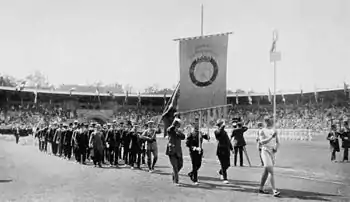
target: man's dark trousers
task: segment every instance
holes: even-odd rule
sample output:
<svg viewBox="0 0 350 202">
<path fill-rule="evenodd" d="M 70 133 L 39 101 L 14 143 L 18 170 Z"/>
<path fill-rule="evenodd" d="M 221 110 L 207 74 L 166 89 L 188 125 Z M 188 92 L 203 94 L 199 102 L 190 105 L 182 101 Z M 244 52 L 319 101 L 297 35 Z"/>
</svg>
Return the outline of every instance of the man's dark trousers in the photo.
<svg viewBox="0 0 350 202">
<path fill-rule="evenodd" d="M 192 164 L 192 170 L 190 174 L 190 176 L 193 181 L 194 182 L 198 182 L 198 170 L 199 170 L 201 166 L 203 153 L 202 152 L 194 151 L 190 151 L 190 155 Z"/>
<path fill-rule="evenodd" d="M 234 149 L 234 166 L 236 166 L 237 162 L 237 157 L 239 151 L 240 162 L 240 166 L 243 166 L 243 151 L 244 147 L 242 146 L 235 146 Z"/>
</svg>

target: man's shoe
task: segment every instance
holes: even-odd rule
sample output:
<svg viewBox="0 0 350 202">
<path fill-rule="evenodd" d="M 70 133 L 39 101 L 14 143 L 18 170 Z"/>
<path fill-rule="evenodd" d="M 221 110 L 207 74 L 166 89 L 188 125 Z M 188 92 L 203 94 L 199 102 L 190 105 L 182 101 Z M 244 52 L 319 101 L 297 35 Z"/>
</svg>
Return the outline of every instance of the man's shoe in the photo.
<svg viewBox="0 0 350 202">
<path fill-rule="evenodd" d="M 273 190 L 273 196 L 275 197 L 279 197 L 280 195 L 280 191 L 279 193 L 276 189 L 274 192 Z"/>
<path fill-rule="evenodd" d="M 263 190 L 264 189 L 259 189 L 258 192 L 260 194 L 267 194 L 269 193 Z"/>
</svg>

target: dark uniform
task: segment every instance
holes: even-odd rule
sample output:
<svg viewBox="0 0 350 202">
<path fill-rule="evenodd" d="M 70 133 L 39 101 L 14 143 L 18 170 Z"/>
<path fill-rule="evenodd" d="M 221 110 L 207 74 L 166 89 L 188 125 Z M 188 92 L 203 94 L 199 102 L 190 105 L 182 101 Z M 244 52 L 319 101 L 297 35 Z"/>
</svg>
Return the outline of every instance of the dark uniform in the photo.
<svg viewBox="0 0 350 202">
<path fill-rule="evenodd" d="M 47 135 L 46 130 L 47 132 L 46 128 L 42 128 L 37 132 L 37 136 L 39 140 L 39 150 L 43 152 L 45 151 L 45 143 L 47 143 Z"/>
<path fill-rule="evenodd" d="M 106 164 L 105 160 L 106 160 L 107 157 L 108 159 L 108 153 L 107 155 L 108 150 L 107 149 L 105 140 L 107 135 L 108 130 L 106 124 L 101 131 L 102 133 L 102 137 L 104 141 L 103 142 L 104 145 L 103 146 L 102 159 L 102 163 L 105 164 Z"/>
<path fill-rule="evenodd" d="M 42 136 L 43 140 L 43 148 L 42 148 L 44 152 L 47 152 L 48 140 L 48 127 L 46 127 L 44 128 L 42 134 L 43 132 Z"/>
<path fill-rule="evenodd" d="M 77 159 L 80 163 L 85 164 L 86 159 L 86 155 L 88 144 L 88 132 L 86 128 L 88 126 L 84 125 L 82 129 L 76 133 L 75 138 L 76 138 L 77 146 Z"/>
<path fill-rule="evenodd" d="M 331 153 L 331 161 L 335 161 L 336 159 L 336 152 L 338 152 L 340 151 L 339 142 L 339 138 L 338 140 L 339 134 L 340 133 L 336 132 L 336 126 L 334 125 L 331 126 L 331 131 L 329 133 L 327 137 L 327 140 L 329 140 Z"/>
<path fill-rule="evenodd" d="M 118 166 L 119 159 L 121 159 L 121 150 L 122 134 L 123 132 L 121 128 L 120 127 L 116 129 L 114 129 L 115 140 L 116 142 L 114 150 L 114 165 Z"/>
<path fill-rule="evenodd" d="M 38 138 L 38 144 L 39 142 L 38 147 L 39 151 L 42 151 L 42 141 L 41 140 L 42 128 L 37 128 L 35 135 L 36 138 Z"/>
<path fill-rule="evenodd" d="M 55 130 L 54 141 L 57 145 L 57 149 L 58 149 L 57 151 L 59 156 L 61 157 L 63 153 L 63 141 L 62 134 L 63 130 L 62 128 L 62 124 L 60 124 L 60 126 L 56 131 Z"/>
<path fill-rule="evenodd" d="M 46 133 L 47 133 L 47 141 L 48 145 L 47 145 L 49 153 L 48 151 L 49 156 L 50 155 L 52 154 L 52 144 L 53 136 L 52 129 L 53 131 L 53 126 L 49 126 L 49 127 Z"/>
<path fill-rule="evenodd" d="M 65 124 L 63 124 L 62 135 L 61 134 L 62 144 L 62 157 L 66 158 L 65 157 L 65 138 L 67 130 L 67 127 L 69 127 Z"/>
<path fill-rule="evenodd" d="M 64 138 L 64 154 L 65 158 L 70 159 L 72 154 L 72 140 L 73 132 L 72 125 L 71 123 L 68 129 L 66 129 L 66 130 Z"/>
<path fill-rule="evenodd" d="M 15 136 L 16 144 L 20 143 L 19 142 L 20 134 L 20 130 L 18 126 L 15 128 L 14 134 Z"/>
<path fill-rule="evenodd" d="M 110 128 L 107 132 L 105 142 L 106 140 L 106 147 L 108 156 L 107 157 L 108 160 L 111 165 L 117 165 L 116 162 L 118 162 L 114 159 L 119 157 L 117 156 L 115 156 L 117 148 L 116 145 L 117 145 L 116 136 L 116 130 L 112 128 Z"/>
<path fill-rule="evenodd" d="M 198 127 L 196 127 L 194 132 L 190 133 L 186 141 L 186 145 L 189 149 L 189 153 L 191 158 L 192 166 L 192 171 L 189 173 L 188 174 L 192 181 L 196 183 L 197 181 L 198 183 L 198 171 L 201 166 L 203 154 L 202 143 L 203 143 L 203 139 L 209 140 L 209 135 L 205 134 L 199 136 L 199 132 Z"/>
<path fill-rule="evenodd" d="M 343 155 L 343 161 L 347 161 L 350 159 L 348 159 L 350 144 L 350 130 L 347 120 L 344 124 L 344 128 L 341 133 L 342 144 L 343 152 L 344 152 Z"/>
<path fill-rule="evenodd" d="M 57 154 L 57 150 L 58 146 L 55 139 L 55 136 L 57 128 L 55 125 L 54 128 L 53 126 L 49 133 L 49 139 L 51 139 L 52 152 L 54 156 L 55 155 Z"/>
<path fill-rule="evenodd" d="M 223 122 L 219 121 L 217 125 L 219 127 L 214 133 L 216 138 L 218 142 L 217 147 L 217 152 L 216 152 L 221 165 L 221 170 L 220 168 L 219 173 L 223 180 L 227 181 L 227 170 L 230 166 L 230 151 L 234 150 L 233 149 L 233 148 L 227 133 L 224 129 L 224 127 Z"/>
<path fill-rule="evenodd" d="M 124 144 L 123 140 L 124 136 L 123 138 L 124 134 L 124 126 L 123 124 L 125 123 L 121 122 L 119 128 L 117 129 L 119 133 L 120 137 L 120 143 L 118 155 L 119 159 L 123 159 L 123 144 Z"/>
<path fill-rule="evenodd" d="M 140 168 L 141 164 L 141 143 L 140 136 L 136 130 L 136 129 L 129 131 L 130 140 L 131 138 L 130 156 L 130 164 L 133 168 L 136 162 L 137 165 L 137 168 Z"/>
<path fill-rule="evenodd" d="M 79 162 L 80 162 L 79 152 L 78 151 L 79 147 L 77 139 L 77 135 L 80 131 L 79 126 L 75 124 L 75 128 L 73 130 L 72 139 L 73 153 L 76 161 Z"/>
<path fill-rule="evenodd" d="M 139 139 L 141 146 L 141 164 L 146 164 L 146 159 L 145 161 L 146 157 L 146 140 L 142 138 L 139 138 Z M 141 131 L 139 135 L 142 135 Z"/>
<path fill-rule="evenodd" d="M 245 132 L 249 129 L 246 127 L 242 127 L 242 124 L 240 123 L 238 123 L 238 128 L 234 129 L 232 132 L 231 139 L 233 139 L 234 143 L 234 166 L 236 166 L 237 162 L 237 155 L 239 152 L 240 160 L 240 166 L 243 166 L 243 152 L 245 145 L 246 147 L 246 142 L 243 135 L 244 135 L 244 131 Z"/>
<path fill-rule="evenodd" d="M 122 139 L 123 149 L 123 159 L 125 163 L 125 165 L 128 165 L 129 163 L 130 149 L 130 145 L 131 139 L 129 135 L 129 129 L 125 128 L 123 131 Z M 128 126 L 130 126 L 130 123 L 128 123 Z"/>
<path fill-rule="evenodd" d="M 93 162 L 95 166 L 97 165 L 100 167 L 102 167 L 101 162 L 102 164 L 102 155 L 105 143 L 103 135 L 101 131 L 100 126 L 98 126 L 98 129 L 94 132 L 92 134 L 89 141 L 89 145 L 92 147 L 93 154 L 92 156 Z"/>
<path fill-rule="evenodd" d="M 173 172 L 172 177 L 173 183 L 178 184 L 179 182 L 179 173 L 183 166 L 183 160 L 181 144 L 181 140 L 185 140 L 185 135 L 180 131 L 177 129 L 175 125 L 179 124 L 180 126 L 180 121 L 177 119 L 175 119 L 173 124 L 167 129 L 168 143 L 166 149 L 166 153 L 169 157 L 170 162 L 173 168 Z"/>
<path fill-rule="evenodd" d="M 90 138 L 95 129 L 94 130 L 95 124 L 96 123 L 92 123 L 90 126 L 90 128 L 88 130 L 88 140 L 90 140 Z M 87 154 L 86 159 L 91 160 L 90 156 L 91 152 L 91 148 L 89 146 L 87 149 Z"/>
</svg>

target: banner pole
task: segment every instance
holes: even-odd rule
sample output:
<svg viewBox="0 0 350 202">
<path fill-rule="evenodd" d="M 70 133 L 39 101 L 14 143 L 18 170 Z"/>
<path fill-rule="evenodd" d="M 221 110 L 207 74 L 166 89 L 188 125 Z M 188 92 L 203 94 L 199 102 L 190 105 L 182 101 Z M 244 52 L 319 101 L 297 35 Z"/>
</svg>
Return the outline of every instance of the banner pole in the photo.
<svg viewBox="0 0 350 202">
<path fill-rule="evenodd" d="M 198 140 L 200 149 L 202 149 L 201 140 L 201 131 L 202 117 L 202 111 L 199 111 L 199 120 L 198 125 L 199 123 L 199 129 Z"/>
<path fill-rule="evenodd" d="M 274 128 L 276 124 L 276 63 L 274 60 L 273 64 L 274 70 L 274 98 L 273 103 L 274 101 L 273 112 L 273 116 Z"/>
<path fill-rule="evenodd" d="M 195 112 L 202 110 L 206 110 L 213 109 L 221 107 L 228 107 L 233 106 L 232 104 L 229 104 L 225 105 L 220 105 L 212 107 L 203 108 L 191 110 L 179 112 L 177 113 L 182 114 L 188 113 Z"/>
</svg>

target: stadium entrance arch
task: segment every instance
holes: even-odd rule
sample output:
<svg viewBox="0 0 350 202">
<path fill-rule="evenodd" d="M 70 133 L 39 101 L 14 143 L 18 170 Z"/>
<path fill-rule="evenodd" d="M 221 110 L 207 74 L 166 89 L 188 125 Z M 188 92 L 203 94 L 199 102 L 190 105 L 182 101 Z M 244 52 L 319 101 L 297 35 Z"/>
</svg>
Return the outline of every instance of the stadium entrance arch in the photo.
<svg viewBox="0 0 350 202">
<path fill-rule="evenodd" d="M 108 119 L 106 117 L 95 115 L 91 115 L 93 116 L 86 117 L 86 120 L 90 122 L 91 121 L 92 121 L 96 122 L 100 124 L 104 124 L 108 122 Z"/>
<path fill-rule="evenodd" d="M 108 123 L 106 122 L 110 121 L 113 115 L 113 111 L 111 110 L 93 110 L 79 109 L 81 110 L 77 110 L 77 112 L 79 119 L 81 119 L 89 121 L 95 121 L 101 124 Z"/>
</svg>

